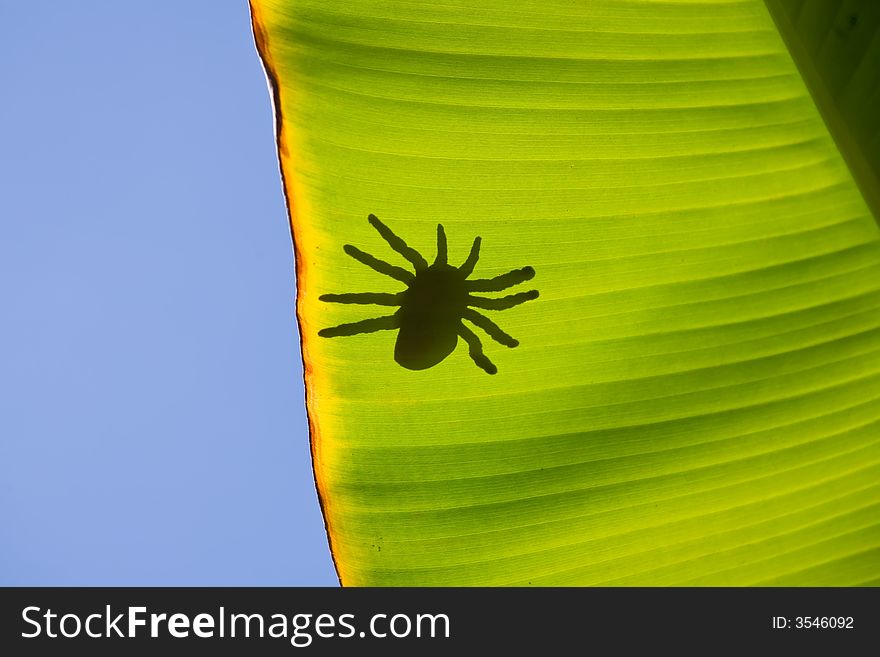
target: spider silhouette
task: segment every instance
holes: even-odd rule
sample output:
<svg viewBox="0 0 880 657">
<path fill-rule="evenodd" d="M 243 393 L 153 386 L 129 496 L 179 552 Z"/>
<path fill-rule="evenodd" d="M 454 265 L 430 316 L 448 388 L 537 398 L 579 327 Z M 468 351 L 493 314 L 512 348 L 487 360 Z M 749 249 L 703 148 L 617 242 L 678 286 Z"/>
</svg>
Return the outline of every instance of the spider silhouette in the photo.
<svg viewBox="0 0 880 657">
<path fill-rule="evenodd" d="M 369 304 L 400 307 L 394 314 L 322 329 L 317 333 L 323 337 L 348 336 L 386 330 L 399 329 L 394 351 L 394 359 L 402 367 L 413 370 L 426 369 L 438 364 L 453 352 L 460 336 L 468 346 L 470 356 L 476 365 L 489 374 L 495 374 L 498 368 L 485 356 L 480 338 L 461 321 L 466 320 L 482 330 L 497 342 L 511 348 L 518 346 L 519 342 L 504 331 L 490 319 L 474 309 L 499 310 L 508 309 L 538 297 L 539 291 L 532 290 L 497 298 L 474 296 L 471 292 L 497 292 L 533 278 L 536 271 L 528 266 L 488 279 L 468 280 L 479 258 L 481 238 L 476 236 L 468 256 L 460 268 L 447 264 L 447 242 L 443 225 L 437 225 L 437 252 L 434 262 L 430 265 L 418 251 L 409 246 L 374 215 L 370 213 L 368 220 L 392 249 L 411 263 L 416 273 L 381 260 L 349 244 L 343 246 L 345 253 L 361 263 L 406 285 L 406 289 L 397 293 L 373 293 L 324 294 L 319 297 L 321 301 L 348 304 Z"/>
</svg>

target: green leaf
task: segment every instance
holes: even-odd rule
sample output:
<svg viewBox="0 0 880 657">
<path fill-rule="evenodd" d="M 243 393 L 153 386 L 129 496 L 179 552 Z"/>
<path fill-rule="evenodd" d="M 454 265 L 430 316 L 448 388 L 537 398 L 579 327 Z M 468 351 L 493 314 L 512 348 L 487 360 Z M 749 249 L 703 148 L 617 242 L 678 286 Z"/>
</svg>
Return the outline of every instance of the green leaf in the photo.
<svg viewBox="0 0 880 657">
<path fill-rule="evenodd" d="M 756 1 L 695 2 L 446 0 L 442 4 L 369 0 L 346 2 L 251 0 L 256 40 L 274 91 L 281 163 L 295 243 L 300 324 L 315 474 L 337 570 L 345 585 L 847 585 L 880 583 L 880 247 L 878 228 L 765 5 Z M 325 338 L 318 331 L 395 312 L 390 307 L 335 303 L 324 294 L 399 293 L 406 285 L 352 258 L 352 247 L 412 272 L 412 267 L 366 219 L 372 213 L 431 263 L 440 223 L 446 231 L 450 264 L 461 265 L 478 235 L 482 240 L 476 279 L 533 266 L 535 278 L 490 297 L 536 288 L 541 296 L 506 310 L 483 310 L 520 344 L 506 348 L 475 328 L 498 374 L 489 375 L 472 361 L 463 341 L 437 365 L 413 372 L 395 361 L 395 329 Z"/>
<path fill-rule="evenodd" d="M 819 108 L 875 217 L 880 216 L 880 64 L 880 3 L 858 0 L 766 0 L 779 28 Z"/>
</svg>

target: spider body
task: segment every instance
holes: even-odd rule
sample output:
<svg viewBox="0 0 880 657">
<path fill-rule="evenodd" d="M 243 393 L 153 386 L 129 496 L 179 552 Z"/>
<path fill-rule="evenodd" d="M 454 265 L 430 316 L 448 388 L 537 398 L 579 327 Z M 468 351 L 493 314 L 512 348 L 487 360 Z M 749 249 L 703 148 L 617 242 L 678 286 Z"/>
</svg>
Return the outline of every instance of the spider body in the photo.
<svg viewBox="0 0 880 657">
<path fill-rule="evenodd" d="M 405 284 L 406 289 L 398 293 L 369 293 L 325 294 L 318 298 L 326 302 L 396 306 L 400 308 L 393 314 L 319 330 L 321 337 L 338 337 L 391 329 L 399 330 L 394 351 L 395 362 L 410 370 L 423 370 L 438 364 L 454 351 L 460 337 L 468 344 L 470 358 L 488 374 L 496 374 L 497 368 L 483 353 L 481 342 L 475 333 L 464 324 L 463 319 L 480 328 L 496 341 L 511 348 L 520 344 L 491 320 L 473 309 L 504 310 L 538 297 L 538 290 L 532 290 L 499 298 L 491 298 L 473 295 L 477 291 L 499 291 L 530 279 L 535 275 L 532 267 L 524 267 L 490 279 L 468 279 L 479 257 L 480 237 L 475 238 L 469 256 L 459 268 L 448 264 L 445 230 L 441 224 L 437 229 L 437 256 L 431 265 L 415 250 L 410 247 L 375 216 L 370 214 L 369 221 L 390 246 L 413 265 L 414 273 L 381 260 L 350 245 L 342 247 L 347 254 L 362 263 Z"/>
<path fill-rule="evenodd" d="M 458 341 L 460 320 L 467 307 L 468 290 L 458 269 L 447 264 L 432 264 L 428 268 L 418 272 L 409 287 L 401 293 L 401 305 L 397 315 L 400 324 L 394 352 L 396 362 L 408 369 L 419 370 L 431 367 L 439 363 L 454 351 Z"/>
</svg>

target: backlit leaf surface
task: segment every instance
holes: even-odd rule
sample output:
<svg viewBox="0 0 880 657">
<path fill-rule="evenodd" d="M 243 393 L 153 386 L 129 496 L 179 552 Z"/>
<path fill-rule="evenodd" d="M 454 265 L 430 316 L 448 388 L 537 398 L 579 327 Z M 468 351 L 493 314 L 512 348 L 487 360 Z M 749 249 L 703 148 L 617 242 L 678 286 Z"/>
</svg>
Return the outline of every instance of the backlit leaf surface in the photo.
<svg viewBox="0 0 880 657">
<path fill-rule="evenodd" d="M 281 164 L 295 242 L 300 323 L 315 472 L 338 574 L 345 585 L 852 585 L 879 582 L 880 564 L 880 254 L 879 230 L 765 6 L 754 0 L 711 2 L 445 0 L 441 3 L 379 0 L 252 0 L 256 42 L 275 90 Z M 490 316 L 521 343 L 511 350 L 483 336 L 484 348 L 499 370 L 493 377 L 474 366 L 463 343 L 441 364 L 423 371 L 408 371 L 393 361 L 394 330 L 341 338 L 318 337 L 319 329 L 389 313 L 387 308 L 324 303 L 322 293 L 398 292 L 403 286 L 348 257 L 341 248 L 348 243 L 400 266 L 408 266 L 366 222 L 372 212 L 431 261 L 439 222 L 447 229 L 450 262 L 463 262 L 475 235 L 483 239 L 476 276 L 491 277 L 519 267 L 534 266 L 540 298 Z"/>
</svg>

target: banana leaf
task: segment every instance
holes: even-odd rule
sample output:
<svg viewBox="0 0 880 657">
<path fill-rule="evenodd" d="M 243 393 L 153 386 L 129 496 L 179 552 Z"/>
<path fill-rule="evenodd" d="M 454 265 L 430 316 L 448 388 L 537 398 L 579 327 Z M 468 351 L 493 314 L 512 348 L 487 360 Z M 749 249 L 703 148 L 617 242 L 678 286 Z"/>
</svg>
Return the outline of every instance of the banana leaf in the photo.
<svg viewBox="0 0 880 657">
<path fill-rule="evenodd" d="M 280 164 L 295 248 L 297 305 L 315 478 L 337 572 L 343 585 L 866 585 L 880 581 L 880 233 L 866 199 L 872 183 L 868 166 L 856 180 L 848 149 L 826 116 L 834 97 L 815 94 L 786 43 L 797 30 L 776 26 L 782 11 L 755 0 L 707 2 L 447 0 L 441 4 L 400 0 L 251 0 L 253 32 L 272 89 Z"/>
</svg>

